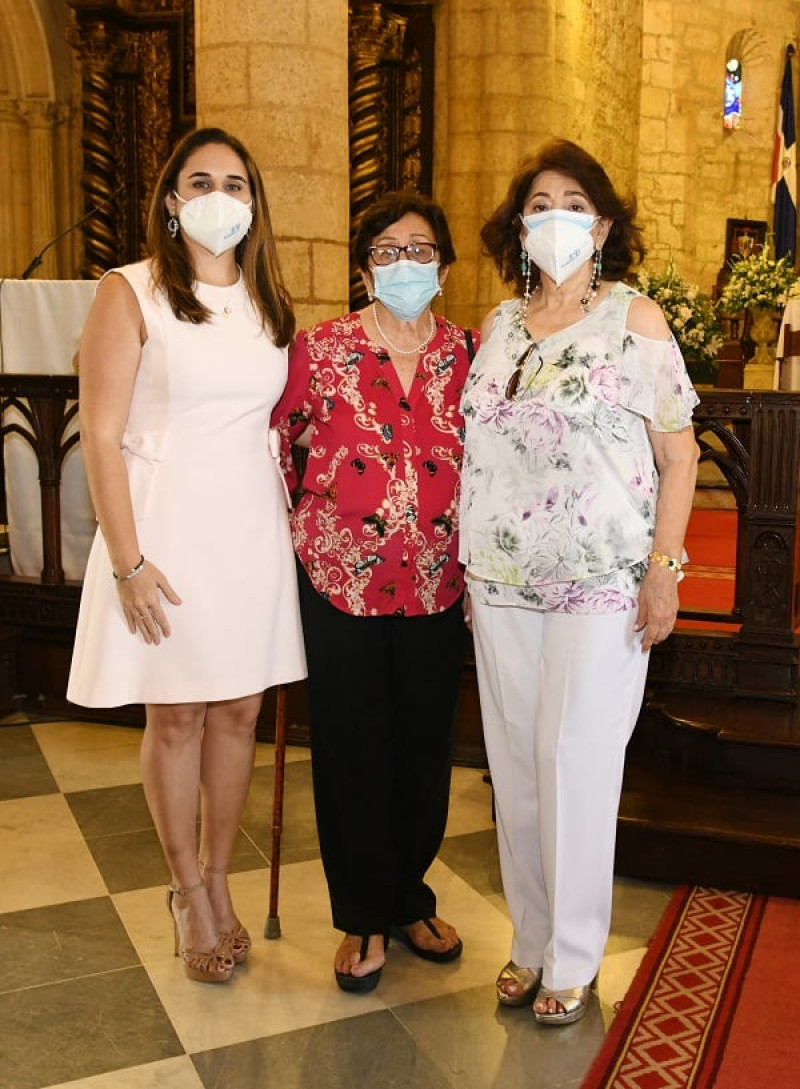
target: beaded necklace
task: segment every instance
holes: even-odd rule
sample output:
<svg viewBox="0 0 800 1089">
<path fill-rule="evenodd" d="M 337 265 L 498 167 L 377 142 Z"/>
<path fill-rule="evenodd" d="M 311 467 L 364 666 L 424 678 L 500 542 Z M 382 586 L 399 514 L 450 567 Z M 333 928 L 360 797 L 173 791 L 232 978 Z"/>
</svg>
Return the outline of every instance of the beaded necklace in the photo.
<svg viewBox="0 0 800 1089">
<path fill-rule="evenodd" d="M 372 310 L 374 322 L 379 336 L 385 345 L 394 352 L 400 355 L 412 355 L 422 351 L 426 348 L 432 339 L 436 331 L 436 325 L 434 317 L 430 312 L 430 329 L 426 338 L 416 347 L 412 349 L 402 349 L 392 343 L 383 330 L 379 320 L 376 306 L 373 302 Z"/>
</svg>

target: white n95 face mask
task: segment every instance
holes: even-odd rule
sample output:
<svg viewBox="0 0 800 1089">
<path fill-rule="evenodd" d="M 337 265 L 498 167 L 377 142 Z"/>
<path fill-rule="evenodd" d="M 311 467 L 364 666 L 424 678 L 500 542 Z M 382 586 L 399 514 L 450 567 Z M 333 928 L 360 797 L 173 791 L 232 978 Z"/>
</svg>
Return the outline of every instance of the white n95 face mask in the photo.
<svg viewBox="0 0 800 1089">
<path fill-rule="evenodd" d="M 528 255 L 537 267 L 553 279 L 558 287 L 592 257 L 595 251 L 595 242 L 590 232 L 598 218 L 589 213 L 579 213 L 566 210 L 552 209 L 520 218 L 528 231 L 522 243 Z"/>
<path fill-rule="evenodd" d="M 214 191 L 186 201 L 175 192 L 175 198 L 183 204 L 178 213 L 180 224 L 186 236 L 206 249 L 215 256 L 219 256 L 237 245 L 245 236 L 252 222 L 252 213 L 248 205 L 221 191 Z"/>
</svg>

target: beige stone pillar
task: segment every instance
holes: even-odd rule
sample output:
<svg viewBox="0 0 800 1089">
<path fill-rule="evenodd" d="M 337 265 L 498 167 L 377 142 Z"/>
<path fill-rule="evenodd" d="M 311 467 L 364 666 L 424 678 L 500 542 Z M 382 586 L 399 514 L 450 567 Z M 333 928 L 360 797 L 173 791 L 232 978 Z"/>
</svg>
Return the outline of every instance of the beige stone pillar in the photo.
<svg viewBox="0 0 800 1089">
<path fill-rule="evenodd" d="M 521 159 L 550 138 L 560 137 L 574 140 L 599 158 L 621 189 L 629 189 L 633 177 L 638 133 L 639 58 L 641 45 L 641 11 L 637 0 L 618 0 L 600 5 L 587 0 L 448 0 L 437 8 L 435 194 L 448 212 L 459 258 L 446 288 L 448 314 L 460 323 L 475 322 L 510 291 L 497 277 L 490 262 L 480 255 L 479 228 L 507 191 L 508 184 Z"/>
<path fill-rule="evenodd" d="M 56 236 L 56 222 L 54 200 L 53 149 L 53 127 L 55 116 L 55 103 L 48 100 L 28 98 L 21 103 L 20 112 L 27 126 L 29 175 L 33 182 L 31 189 L 32 197 L 31 220 L 32 251 L 31 258 Z M 36 273 L 39 278 L 49 279 L 58 278 L 58 267 L 55 253 L 50 250 L 44 257 Z"/>
<path fill-rule="evenodd" d="M 484 314 L 509 292 L 498 279 L 489 260 L 481 257 L 479 232 L 484 220 L 501 198 L 521 157 L 550 134 L 554 55 L 552 33 L 555 17 L 551 0 L 450 0 L 437 11 L 435 195 L 446 208 L 459 258 L 446 287 L 446 314 L 461 324 L 478 324 Z"/>
<path fill-rule="evenodd" d="M 270 0 L 269 5 L 246 0 L 197 0 L 195 7 L 197 112 L 199 125 L 219 125 L 240 138 L 252 152 L 264 174 L 273 225 L 289 290 L 294 297 L 300 326 L 346 311 L 348 294 L 348 251 L 349 195 L 347 51 L 348 47 L 348 14 L 346 0 Z"/>
<path fill-rule="evenodd" d="M 7 184 L 5 198 L 0 203 L 0 277 L 18 277 L 27 258 L 23 258 L 19 251 L 20 227 L 28 221 L 28 207 L 23 203 L 30 188 L 26 179 L 20 178 L 14 168 L 14 164 L 18 162 L 17 153 L 20 143 L 21 120 L 18 100 L 6 98 L 0 100 L 0 176 L 10 179 L 17 174 L 17 184 Z"/>
</svg>

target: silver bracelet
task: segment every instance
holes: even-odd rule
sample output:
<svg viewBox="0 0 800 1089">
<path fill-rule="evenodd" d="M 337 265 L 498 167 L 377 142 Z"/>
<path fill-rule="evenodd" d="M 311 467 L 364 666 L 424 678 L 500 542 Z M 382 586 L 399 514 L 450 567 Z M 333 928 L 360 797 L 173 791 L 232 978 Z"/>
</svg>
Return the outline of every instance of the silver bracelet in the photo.
<svg viewBox="0 0 800 1089">
<path fill-rule="evenodd" d="M 112 570 L 112 576 L 117 581 L 127 581 L 133 578 L 143 570 L 146 562 L 143 554 L 140 554 L 140 560 L 126 575 L 119 575 Z"/>
</svg>

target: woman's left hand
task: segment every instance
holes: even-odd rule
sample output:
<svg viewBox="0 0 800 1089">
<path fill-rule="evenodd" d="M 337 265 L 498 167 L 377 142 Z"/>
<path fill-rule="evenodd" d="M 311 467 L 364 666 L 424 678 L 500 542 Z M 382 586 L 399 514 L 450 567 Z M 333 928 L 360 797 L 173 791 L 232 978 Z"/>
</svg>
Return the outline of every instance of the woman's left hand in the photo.
<svg viewBox="0 0 800 1089">
<path fill-rule="evenodd" d="M 638 614 L 634 630 L 643 632 L 642 651 L 648 651 L 653 645 L 664 641 L 672 631 L 677 617 L 678 605 L 677 576 L 675 572 L 658 564 L 651 563 L 642 583 L 640 591 Z"/>
</svg>

